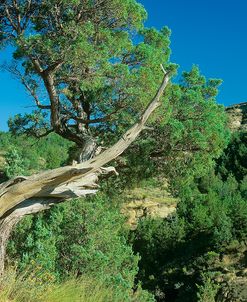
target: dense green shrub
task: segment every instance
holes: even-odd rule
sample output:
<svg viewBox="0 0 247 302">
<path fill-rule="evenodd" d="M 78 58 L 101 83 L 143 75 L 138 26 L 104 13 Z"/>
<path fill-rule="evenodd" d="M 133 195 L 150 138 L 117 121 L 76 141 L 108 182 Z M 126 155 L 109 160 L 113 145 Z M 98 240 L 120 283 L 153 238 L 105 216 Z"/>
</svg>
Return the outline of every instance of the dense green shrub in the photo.
<svg viewBox="0 0 247 302">
<path fill-rule="evenodd" d="M 124 228 L 124 218 L 119 213 L 119 206 L 115 205 L 105 196 L 99 194 L 97 197 L 85 199 L 74 200 L 64 204 L 55 207 L 49 212 L 33 217 L 29 217 L 17 226 L 9 245 L 9 254 L 12 260 L 18 261 L 18 265 L 19 269 L 24 270 L 34 261 L 40 265 L 46 271 L 53 275 L 55 279 L 60 280 L 68 277 L 71 275 L 79 277 L 86 276 L 96 279 L 108 286 L 116 288 L 114 294 L 128 302 L 134 283 L 134 279 L 138 269 L 138 263 L 139 257 L 134 255 L 131 247 L 126 241 L 127 229 Z"/>
<path fill-rule="evenodd" d="M 198 298 L 198 302 L 215 302 L 216 297 L 219 286 L 216 285 L 208 276 L 204 275 L 203 276 L 203 285 L 199 285 L 198 288 L 198 292 L 197 296 Z"/>
<path fill-rule="evenodd" d="M 233 135 L 230 143 L 223 154 L 218 161 L 217 170 L 220 175 L 225 179 L 231 174 L 233 174 L 236 179 L 236 180 L 240 182 L 246 176 L 247 172 L 247 132 L 237 132 L 233 134 Z"/>
<path fill-rule="evenodd" d="M 16 176 L 25 174 L 25 168 L 23 159 L 21 157 L 18 152 L 15 148 L 11 148 L 13 149 L 9 149 L 9 150 L 5 155 L 6 162 L 5 169 L 5 173 L 8 178 L 10 178 Z"/>
<path fill-rule="evenodd" d="M 233 175 L 229 173 L 227 178 L 222 180 L 220 175 L 211 170 L 209 174 L 200 178 L 196 178 L 186 186 L 180 188 L 179 194 L 180 200 L 176 214 L 164 220 L 157 220 L 144 219 L 140 222 L 136 231 L 132 233 L 131 238 L 135 252 L 139 253 L 141 257 L 139 268 L 138 279 L 143 283 L 143 287 L 154 293 L 158 301 L 199 301 L 214 301 L 217 291 L 217 286 L 210 276 L 211 271 L 214 276 L 220 268 L 220 256 L 228 252 L 228 248 L 233 243 L 239 245 L 247 241 L 247 220 L 246 175 L 242 182 L 238 182 Z M 203 271 L 209 275 L 202 275 Z"/>
<path fill-rule="evenodd" d="M 41 170 L 56 168 L 62 165 L 67 162 L 68 158 L 69 147 L 73 144 L 55 134 L 52 134 L 47 137 L 38 140 L 24 135 L 20 136 L 13 136 L 8 133 L 0 132 L 0 151 L 5 158 L 6 164 L 5 170 L 11 171 L 8 176 L 10 177 L 17 174 L 25 174 L 29 175 Z M 21 171 L 16 170 L 17 166 L 21 168 Z"/>
</svg>

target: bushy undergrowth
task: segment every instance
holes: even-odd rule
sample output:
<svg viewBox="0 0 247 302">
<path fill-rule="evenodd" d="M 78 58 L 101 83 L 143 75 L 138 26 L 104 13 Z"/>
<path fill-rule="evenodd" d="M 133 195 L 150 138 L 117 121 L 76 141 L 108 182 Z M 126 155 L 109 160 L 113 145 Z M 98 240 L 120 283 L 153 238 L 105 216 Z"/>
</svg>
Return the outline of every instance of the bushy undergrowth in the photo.
<svg viewBox="0 0 247 302">
<path fill-rule="evenodd" d="M 5 171 L 7 177 L 11 177 L 22 174 L 29 175 L 41 170 L 49 169 L 58 167 L 62 165 L 66 162 L 68 158 L 69 148 L 73 143 L 69 142 L 55 134 L 52 134 L 40 140 L 35 139 L 31 137 L 24 136 L 13 136 L 9 133 L 0 132 L 0 154 L 2 158 L 5 158 L 5 166 L 2 161 L 0 169 Z"/>
<path fill-rule="evenodd" d="M 164 220 L 160 219 L 145 219 L 141 220 L 136 231 L 132 233 L 132 240 L 135 252 L 140 254 L 139 271 L 137 279 L 142 281 L 143 288 L 147 289 L 155 294 L 157 301 L 178 302 L 195 302 L 199 301 L 206 302 L 214 302 L 220 287 L 216 280 L 226 272 L 246 269 L 247 215 L 247 177 L 246 172 L 247 162 L 242 159 L 246 156 L 241 152 L 246 148 L 247 140 L 239 139 L 236 134 L 231 143 L 219 161 L 216 171 L 210 169 L 207 175 L 200 178 L 196 178 L 185 186 L 177 187 L 180 200 L 176 214 Z M 234 155 L 236 159 L 232 162 L 232 149 L 242 151 Z M 228 263 L 223 259 L 230 258 L 236 259 Z M 240 138 L 245 137 L 241 133 Z"/>
<path fill-rule="evenodd" d="M 214 302 L 219 288 L 215 278 L 226 265 L 222 260 L 229 251 L 229 247 L 234 245 L 237 256 L 247 240 L 247 217 L 246 134 L 241 133 L 235 135 L 214 169 L 214 157 L 203 148 L 195 152 L 175 153 L 171 150 L 150 162 L 154 150 L 149 149 L 152 143 L 143 141 L 137 143 L 119 163 L 120 178 L 103 181 L 102 190 L 96 197 L 71 201 L 57 206 L 47 212 L 27 218 L 18 225 L 13 233 L 8 246 L 8 264 L 16 263 L 18 270 L 18 276 L 11 272 L 1 280 L 1 301 L 31 302 L 76 301 L 138 302 L 153 301 L 153 293 L 157 301 L 182 302 Z M 120 210 L 123 188 L 138 183 L 142 186 L 149 184 L 155 187 L 167 175 L 173 191 L 180 200 L 176 214 L 166 219 L 142 219 L 139 224 L 137 230 L 128 237 L 129 232 L 124 226 L 125 218 L 120 215 Z M 61 165 L 68 154 L 68 146 L 53 137 L 54 146 L 50 149 L 48 141 L 40 141 L 41 150 L 45 150 L 40 158 L 41 152 L 35 148 L 30 154 L 25 154 L 29 140 L 24 143 L 21 137 L 11 142 L 12 138 L 7 134 L 2 134 L 3 140 L 0 147 L 5 148 L 10 144 L 11 148 L 6 150 L 6 173 L 8 177 L 21 173 L 30 174 L 35 170 L 51 168 Z M 33 262 L 43 269 L 37 280 L 27 270 Z M 62 157 L 57 158 L 55 153 L 59 144 Z M 219 140 L 214 156 L 221 151 L 219 145 L 224 144 Z M 147 293 L 138 286 L 140 281 L 143 288 L 152 294 Z M 158 175 L 159 182 L 154 181 Z"/>
</svg>

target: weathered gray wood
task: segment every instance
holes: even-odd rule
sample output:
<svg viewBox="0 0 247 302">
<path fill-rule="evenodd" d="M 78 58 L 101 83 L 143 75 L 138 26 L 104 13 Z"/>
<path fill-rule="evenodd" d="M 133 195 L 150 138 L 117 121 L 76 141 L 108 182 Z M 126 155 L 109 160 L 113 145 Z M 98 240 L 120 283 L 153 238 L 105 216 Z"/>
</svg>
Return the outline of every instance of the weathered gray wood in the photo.
<svg viewBox="0 0 247 302">
<path fill-rule="evenodd" d="M 156 94 L 143 113 L 137 122 L 112 146 L 92 159 L 76 165 L 63 167 L 43 172 L 27 177 L 17 177 L 0 185 L 0 274 L 3 270 L 4 266 L 4 261 L 6 250 L 6 244 L 12 229 L 23 216 L 42 211 L 51 207 L 53 204 L 77 197 L 85 196 L 89 194 L 96 194 L 98 178 L 101 174 L 116 173 L 114 167 L 103 167 L 116 158 L 127 149 L 145 127 L 145 124 L 152 113 L 161 103 L 160 99 L 169 82 L 169 74 L 165 73 L 163 80 Z"/>
</svg>

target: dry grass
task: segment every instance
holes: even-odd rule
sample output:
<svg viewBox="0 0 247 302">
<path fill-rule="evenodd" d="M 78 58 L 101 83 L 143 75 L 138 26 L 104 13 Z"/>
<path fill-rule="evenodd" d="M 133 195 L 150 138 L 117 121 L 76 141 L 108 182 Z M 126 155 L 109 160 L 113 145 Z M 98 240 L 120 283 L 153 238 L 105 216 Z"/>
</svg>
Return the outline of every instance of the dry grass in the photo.
<svg viewBox="0 0 247 302">
<path fill-rule="evenodd" d="M 137 187 L 127 192 L 127 201 L 132 202 L 130 201 L 135 201 L 139 200 L 152 202 L 155 203 L 171 205 L 175 204 L 179 201 L 171 195 L 166 188 L 158 187 L 154 188 L 150 187 Z"/>
<path fill-rule="evenodd" d="M 18 276 L 14 270 L 9 270 L 4 276 L 0 278 L 0 302 L 107 302 L 121 302 L 118 298 L 114 297 L 112 290 L 93 280 L 90 280 L 86 278 L 82 278 L 79 280 L 72 279 L 61 284 L 55 284 L 51 282 L 38 282 L 32 275 L 28 276 L 24 274 Z"/>
</svg>

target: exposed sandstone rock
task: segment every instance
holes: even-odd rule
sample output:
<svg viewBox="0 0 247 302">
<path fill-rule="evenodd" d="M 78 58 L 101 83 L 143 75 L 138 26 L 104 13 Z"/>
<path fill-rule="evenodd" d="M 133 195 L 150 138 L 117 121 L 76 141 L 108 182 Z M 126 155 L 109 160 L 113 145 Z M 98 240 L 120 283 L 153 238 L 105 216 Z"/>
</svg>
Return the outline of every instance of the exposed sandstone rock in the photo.
<svg viewBox="0 0 247 302">
<path fill-rule="evenodd" d="M 136 229 L 139 219 L 146 217 L 161 218 L 166 218 L 170 215 L 176 211 L 176 207 L 178 200 L 170 195 L 165 185 L 164 187 L 160 188 L 136 188 L 129 191 L 127 195 L 127 199 L 122 209 L 122 213 L 128 217 L 127 223 L 132 230 Z"/>
<path fill-rule="evenodd" d="M 229 117 L 229 126 L 232 131 L 247 131 L 247 102 L 243 102 L 245 103 L 241 103 L 226 107 L 226 111 Z"/>
</svg>

